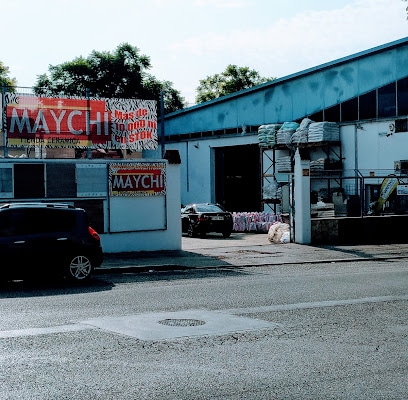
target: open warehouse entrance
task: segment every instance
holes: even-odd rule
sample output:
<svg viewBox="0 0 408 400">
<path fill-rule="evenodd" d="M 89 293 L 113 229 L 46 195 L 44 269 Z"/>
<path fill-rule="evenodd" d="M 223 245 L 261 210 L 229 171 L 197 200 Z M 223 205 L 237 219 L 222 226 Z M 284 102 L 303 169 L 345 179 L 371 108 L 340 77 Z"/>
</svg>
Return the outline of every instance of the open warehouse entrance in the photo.
<svg viewBox="0 0 408 400">
<path fill-rule="evenodd" d="M 247 145 L 223 147 L 215 149 L 215 196 L 216 202 L 220 203 L 229 211 L 242 212 L 261 211 L 261 181 L 260 152 L 259 145 L 258 144 Z"/>
</svg>

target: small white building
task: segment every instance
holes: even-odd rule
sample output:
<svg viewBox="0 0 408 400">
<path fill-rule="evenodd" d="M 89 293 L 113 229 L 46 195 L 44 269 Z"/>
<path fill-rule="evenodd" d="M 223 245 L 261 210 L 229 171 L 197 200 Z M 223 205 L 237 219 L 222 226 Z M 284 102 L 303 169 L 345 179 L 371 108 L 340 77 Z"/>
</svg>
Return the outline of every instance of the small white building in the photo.
<svg viewBox="0 0 408 400">
<path fill-rule="evenodd" d="M 12 201 L 39 201 L 68 203 L 85 209 L 89 216 L 91 225 L 100 235 L 103 248 L 105 253 L 116 252 L 168 250 L 181 250 L 180 193 L 180 165 L 171 163 L 167 159 L 151 160 L 76 160 L 0 159 L 0 203 L 6 203 Z"/>
</svg>

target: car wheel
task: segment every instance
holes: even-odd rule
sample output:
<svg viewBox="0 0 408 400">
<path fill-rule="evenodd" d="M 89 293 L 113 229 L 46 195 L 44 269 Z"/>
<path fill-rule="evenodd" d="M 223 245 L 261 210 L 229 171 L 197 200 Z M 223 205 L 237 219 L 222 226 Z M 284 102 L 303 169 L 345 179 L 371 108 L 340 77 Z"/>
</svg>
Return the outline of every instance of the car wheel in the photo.
<svg viewBox="0 0 408 400">
<path fill-rule="evenodd" d="M 79 281 L 83 281 L 89 279 L 93 270 L 92 262 L 90 260 L 87 256 L 80 255 L 69 258 L 68 267 L 67 275 L 70 280 Z"/>
<path fill-rule="evenodd" d="M 193 222 L 190 222 L 188 228 L 187 232 L 188 236 L 192 238 L 197 236 L 196 230 L 195 230 Z"/>
<path fill-rule="evenodd" d="M 222 236 L 225 238 L 229 238 L 231 234 L 231 231 L 224 231 L 226 232 L 222 232 Z"/>
</svg>

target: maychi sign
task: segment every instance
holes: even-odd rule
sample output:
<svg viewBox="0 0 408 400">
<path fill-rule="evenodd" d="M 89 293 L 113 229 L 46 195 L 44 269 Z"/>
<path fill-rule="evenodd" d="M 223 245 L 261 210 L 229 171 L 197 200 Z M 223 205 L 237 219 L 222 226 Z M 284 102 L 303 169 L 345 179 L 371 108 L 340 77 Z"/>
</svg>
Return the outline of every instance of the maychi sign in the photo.
<svg viewBox="0 0 408 400">
<path fill-rule="evenodd" d="M 151 196 L 166 195 L 166 164 L 163 162 L 157 162 L 145 163 L 113 163 L 109 164 L 109 178 L 110 196 Z"/>
<path fill-rule="evenodd" d="M 47 147 L 85 147 L 109 149 L 129 149 L 134 150 L 157 149 L 157 120 L 156 101 L 132 99 L 99 99 L 77 98 L 59 98 L 41 97 L 11 93 L 7 93 L 5 97 L 5 129 L 7 136 L 7 145 L 11 147 L 41 145 Z"/>
</svg>

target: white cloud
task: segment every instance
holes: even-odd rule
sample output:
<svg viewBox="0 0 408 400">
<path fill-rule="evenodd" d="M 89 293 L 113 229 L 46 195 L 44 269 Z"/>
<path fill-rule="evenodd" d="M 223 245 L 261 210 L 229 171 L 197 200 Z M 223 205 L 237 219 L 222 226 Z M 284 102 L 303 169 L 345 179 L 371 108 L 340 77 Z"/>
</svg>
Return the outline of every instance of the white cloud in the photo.
<svg viewBox="0 0 408 400">
<path fill-rule="evenodd" d="M 249 6 L 251 4 L 249 1 L 243 0 L 195 0 L 193 3 L 194 6 L 205 7 L 226 8 L 241 8 Z"/>
<path fill-rule="evenodd" d="M 408 26 L 405 9 L 407 2 L 399 0 L 301 0 L 186 0 L 114 0 L 59 0 L 63 6 L 55 7 L 55 0 L 18 0 L 18 8 L 15 2 L 7 1 L 2 7 L 2 14 L 10 18 L 2 18 L 2 31 L 5 32 L 0 60 L 10 67 L 10 75 L 16 78 L 21 85 L 33 85 L 37 75 L 47 72 L 49 64 L 56 65 L 73 59 L 81 55 L 86 57 L 93 51 L 113 51 L 121 42 L 127 42 L 139 48 L 141 53 L 149 56 L 153 67 L 150 72 L 159 79 L 173 82 L 173 86 L 190 102 L 194 100 L 196 88 L 200 79 L 223 71 L 228 64 L 235 64 L 257 70 L 263 76 L 280 77 L 407 36 Z M 71 27 L 74 20 L 77 28 Z"/>
</svg>

